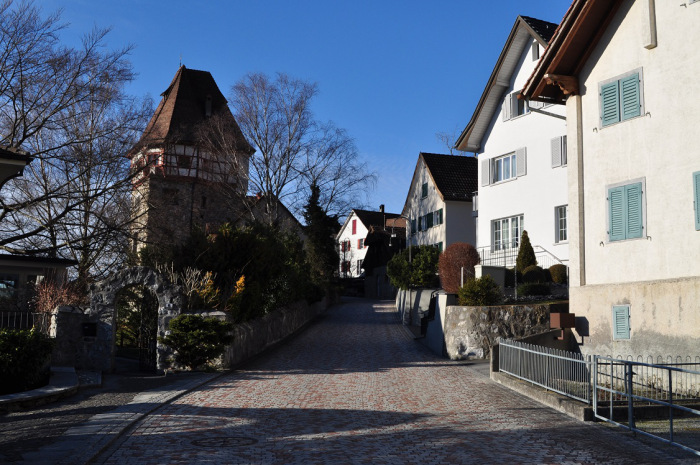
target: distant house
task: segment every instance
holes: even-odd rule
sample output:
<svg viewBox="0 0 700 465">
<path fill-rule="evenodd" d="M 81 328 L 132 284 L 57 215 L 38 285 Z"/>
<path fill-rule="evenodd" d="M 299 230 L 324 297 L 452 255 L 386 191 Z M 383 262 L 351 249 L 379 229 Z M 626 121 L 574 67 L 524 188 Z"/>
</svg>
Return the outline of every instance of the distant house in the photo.
<svg viewBox="0 0 700 465">
<path fill-rule="evenodd" d="M 437 247 L 441 251 L 454 242 L 465 242 L 476 245 L 475 220 L 473 213 L 473 199 L 477 186 L 477 159 L 472 157 L 427 153 L 420 153 L 402 213 L 402 216 L 410 219 L 408 226 L 408 240 L 411 245 L 429 245 Z"/>
<path fill-rule="evenodd" d="M 399 217 L 399 214 L 384 212 L 384 207 L 382 204 L 379 211 L 372 211 L 357 209 L 353 209 L 346 219 L 336 237 L 337 248 L 340 260 L 339 276 L 342 278 L 351 278 L 360 277 L 363 273 L 363 262 L 367 253 L 367 248 L 365 244 L 365 240 L 371 227 L 377 227 L 384 228 L 387 220 Z"/>
<path fill-rule="evenodd" d="M 397 290 L 391 283 L 386 271 L 388 261 L 398 252 L 406 248 L 406 218 L 393 217 L 385 220 L 385 224 L 381 226 L 370 226 L 369 231 L 365 239 L 366 254 L 362 264 L 365 274 L 364 286 L 366 298 L 390 299 L 395 297 Z"/>
<path fill-rule="evenodd" d="M 479 161 L 478 194 L 475 198 L 476 224 L 476 244 L 485 265 L 514 266 L 523 230 L 527 230 L 531 242 L 535 248 L 539 264 L 545 267 L 568 259 L 568 204 L 566 140 L 566 123 L 563 109 L 559 106 L 534 102 L 530 104 L 516 96 L 538 62 L 556 28 L 556 24 L 524 16 L 518 16 L 498 59 L 471 119 L 456 142 L 457 149 L 476 153 Z"/>
<path fill-rule="evenodd" d="M 700 332 L 700 172 L 700 108 L 695 98 L 700 92 L 700 60 L 696 46 L 700 41 L 700 2 L 684 2 L 613 0 L 575 0 L 522 92 L 525 99 L 565 105 L 567 118 L 569 187 L 570 305 L 583 324 L 576 324 L 582 352 L 617 355 L 676 356 L 697 355 Z"/>
</svg>

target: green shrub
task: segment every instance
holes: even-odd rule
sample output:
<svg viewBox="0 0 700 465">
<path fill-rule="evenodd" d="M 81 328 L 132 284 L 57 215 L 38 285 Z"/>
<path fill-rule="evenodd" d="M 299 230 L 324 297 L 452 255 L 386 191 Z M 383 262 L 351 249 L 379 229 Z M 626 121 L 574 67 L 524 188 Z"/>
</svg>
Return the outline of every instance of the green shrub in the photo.
<svg viewBox="0 0 700 465">
<path fill-rule="evenodd" d="M 524 273 L 525 268 L 532 265 L 537 265 L 537 262 L 534 251 L 530 242 L 529 237 L 527 231 L 523 231 L 522 234 L 520 246 L 517 257 L 516 262 L 516 270 L 521 273 Z"/>
<path fill-rule="evenodd" d="M 567 284 L 567 267 L 562 264 L 554 264 L 549 269 L 551 279 L 554 283 L 561 284 Z"/>
<path fill-rule="evenodd" d="M 439 286 L 439 279 L 437 275 L 438 259 L 440 254 L 438 249 L 433 246 L 417 246 L 403 250 L 392 257 L 387 264 L 387 274 L 391 281 L 392 285 L 401 289 L 407 289 L 411 286 L 432 288 Z M 411 260 L 409 263 L 409 256 Z"/>
<path fill-rule="evenodd" d="M 448 293 L 455 294 L 457 293 L 461 284 L 462 276 L 462 267 L 464 270 L 464 281 L 474 278 L 474 268 L 480 261 L 480 257 L 478 251 L 470 244 L 462 242 L 456 242 L 447 247 L 445 251 L 439 256 L 438 266 L 439 270 L 439 276 L 442 288 Z"/>
<path fill-rule="evenodd" d="M 227 344 L 232 343 L 233 337 L 229 333 L 232 328 L 232 324 L 215 318 L 205 318 L 198 315 L 183 314 L 171 320 L 169 326 L 171 333 L 164 337 L 159 337 L 159 341 L 175 350 L 175 362 L 190 368 L 195 369 L 223 354 Z"/>
<path fill-rule="evenodd" d="M 524 269 L 522 275 L 522 283 L 542 283 L 546 282 L 546 276 L 544 270 L 540 267 L 536 265 L 531 265 Z"/>
<path fill-rule="evenodd" d="M 49 360 L 53 345 L 53 341 L 47 336 L 37 331 L 31 330 L 22 330 L 0 329 L 0 394 L 5 394 L 24 391 L 42 386 L 48 383 L 49 373 Z"/>
<path fill-rule="evenodd" d="M 544 283 L 526 283 L 518 286 L 517 290 L 518 296 L 543 296 L 550 295 L 550 288 L 548 284 Z"/>
<path fill-rule="evenodd" d="M 503 301 L 503 297 L 502 292 L 499 286 L 491 276 L 485 275 L 484 277 L 469 280 L 459 289 L 458 296 L 458 301 L 460 305 L 475 306 L 481 306 L 496 305 Z"/>
<path fill-rule="evenodd" d="M 522 283 L 522 275 L 514 268 L 505 268 L 505 281 L 504 286 L 508 288 L 513 288 L 516 286 L 516 282 L 518 283 Z"/>
</svg>

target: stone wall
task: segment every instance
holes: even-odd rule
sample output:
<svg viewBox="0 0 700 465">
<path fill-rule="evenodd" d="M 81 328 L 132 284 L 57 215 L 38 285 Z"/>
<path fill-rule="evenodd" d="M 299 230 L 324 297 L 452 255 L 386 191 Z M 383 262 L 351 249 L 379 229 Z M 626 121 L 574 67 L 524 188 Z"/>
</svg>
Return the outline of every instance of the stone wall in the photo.
<svg viewBox="0 0 700 465">
<path fill-rule="evenodd" d="M 59 306 L 52 313 L 49 334 L 54 340 L 54 346 L 51 361 L 52 366 L 68 366 L 72 367 L 82 365 L 84 357 L 84 344 L 83 323 L 88 321 L 84 310 L 78 307 L 66 306 Z"/>
<path fill-rule="evenodd" d="M 480 307 L 460 306 L 447 306 L 444 325 L 446 351 L 451 360 L 469 359 L 485 359 L 490 357 L 491 347 L 496 344 L 498 338 L 521 338 L 544 332 L 549 330 L 549 322 L 550 304 L 524 304 L 518 305 Z"/>
<path fill-rule="evenodd" d="M 234 340 L 225 353 L 223 364 L 225 368 L 233 368 L 242 362 L 259 354 L 293 334 L 323 312 L 328 307 L 328 299 L 324 298 L 321 302 L 310 305 L 303 301 L 297 302 L 287 307 L 272 312 L 259 319 L 236 325 L 233 331 Z"/>
</svg>

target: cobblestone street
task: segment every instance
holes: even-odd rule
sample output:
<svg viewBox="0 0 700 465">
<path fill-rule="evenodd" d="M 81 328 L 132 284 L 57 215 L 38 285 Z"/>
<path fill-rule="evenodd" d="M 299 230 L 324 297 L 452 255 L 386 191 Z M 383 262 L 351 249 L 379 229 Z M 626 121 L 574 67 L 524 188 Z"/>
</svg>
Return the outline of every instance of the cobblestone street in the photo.
<svg viewBox="0 0 700 465">
<path fill-rule="evenodd" d="M 96 463 L 119 464 L 251 463 L 256 464 L 308 463 L 427 464 L 462 463 L 489 464 L 512 463 L 591 463 L 640 464 L 679 463 L 662 449 L 647 446 L 624 433 L 601 425 L 580 423 L 491 382 L 482 366 L 455 363 L 438 358 L 412 339 L 398 323 L 393 305 L 359 300 L 332 308 L 325 317 L 287 344 L 238 371 L 222 377 L 160 409 L 135 426 L 100 457 Z"/>
</svg>

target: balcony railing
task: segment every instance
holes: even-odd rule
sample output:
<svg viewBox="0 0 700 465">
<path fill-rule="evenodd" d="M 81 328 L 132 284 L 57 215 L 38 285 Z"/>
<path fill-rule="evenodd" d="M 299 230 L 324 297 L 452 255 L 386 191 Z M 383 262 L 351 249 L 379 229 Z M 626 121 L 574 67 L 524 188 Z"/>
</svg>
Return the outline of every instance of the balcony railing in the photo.
<svg viewBox="0 0 700 465">
<path fill-rule="evenodd" d="M 486 247 L 481 247 L 477 249 L 481 260 L 479 264 L 489 266 L 498 266 L 511 268 L 515 266 L 519 251 L 519 247 L 496 248 L 491 245 Z M 533 249 L 539 266 L 543 268 L 548 268 L 555 264 L 563 264 L 567 265 L 568 260 L 560 259 L 556 256 L 541 246 L 535 245 Z"/>
</svg>

